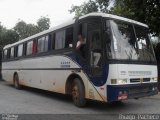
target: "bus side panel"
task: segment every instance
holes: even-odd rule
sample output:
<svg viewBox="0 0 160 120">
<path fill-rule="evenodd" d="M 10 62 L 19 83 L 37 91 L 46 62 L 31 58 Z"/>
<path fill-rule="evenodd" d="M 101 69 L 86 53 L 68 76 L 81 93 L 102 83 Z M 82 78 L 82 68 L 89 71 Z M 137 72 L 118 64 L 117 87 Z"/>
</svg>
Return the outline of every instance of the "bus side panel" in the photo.
<svg viewBox="0 0 160 120">
<path fill-rule="evenodd" d="M 82 78 L 85 88 L 85 95 L 87 99 L 97 100 L 100 101 L 104 101 L 106 96 L 104 96 L 104 94 L 99 93 L 99 88 L 96 88 L 91 82 L 87 76 L 83 71 L 79 72 L 75 72 L 77 68 L 80 68 L 80 66 L 74 61 L 67 57 L 63 56 L 46 56 L 48 57 L 31 58 L 14 61 L 3 63 L 3 68 L 2 72 L 5 80 L 13 83 L 13 76 L 15 72 L 17 72 L 19 77 L 19 81 L 22 85 L 45 90 L 52 91 L 60 93 L 65 93 L 65 89 L 67 77 L 68 78 L 72 73 L 73 75 L 73 71 Z"/>
</svg>

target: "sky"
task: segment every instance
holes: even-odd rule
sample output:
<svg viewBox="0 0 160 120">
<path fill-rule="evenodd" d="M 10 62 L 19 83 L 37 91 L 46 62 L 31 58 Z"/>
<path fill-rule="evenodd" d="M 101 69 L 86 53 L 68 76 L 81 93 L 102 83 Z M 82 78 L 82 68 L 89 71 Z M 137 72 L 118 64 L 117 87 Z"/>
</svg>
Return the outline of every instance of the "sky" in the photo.
<svg viewBox="0 0 160 120">
<path fill-rule="evenodd" d="M 72 5 L 79 5 L 88 0 L 0 0 L 0 21 L 2 25 L 9 29 L 13 28 L 15 25 L 19 20 L 23 20 L 27 23 L 31 23 L 36 24 L 37 20 L 42 16 L 47 16 L 50 18 L 51 22 L 51 27 L 62 23 L 73 18 L 74 16 L 74 14 L 70 14 L 69 11 L 70 10 Z"/>
</svg>

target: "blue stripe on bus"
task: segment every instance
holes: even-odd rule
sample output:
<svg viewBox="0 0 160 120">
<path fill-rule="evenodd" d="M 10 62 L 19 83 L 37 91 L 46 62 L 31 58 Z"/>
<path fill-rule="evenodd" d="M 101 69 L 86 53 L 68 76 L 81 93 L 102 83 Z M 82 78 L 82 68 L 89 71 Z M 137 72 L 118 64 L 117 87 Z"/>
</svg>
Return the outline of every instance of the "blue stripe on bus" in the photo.
<svg viewBox="0 0 160 120">
<path fill-rule="evenodd" d="M 102 86 L 107 82 L 109 70 L 109 65 L 106 64 L 102 66 L 102 75 L 99 77 L 92 77 L 91 80 L 94 85 L 98 87 Z"/>
<path fill-rule="evenodd" d="M 123 95 L 124 91 L 126 91 L 128 96 L 128 99 L 135 98 L 140 98 L 142 97 L 154 95 L 158 93 L 158 90 L 153 91 L 152 89 L 153 87 L 157 87 L 157 83 L 153 83 L 147 84 L 149 83 L 145 83 L 141 84 L 135 84 L 119 85 L 108 85 L 107 88 L 107 94 L 106 92 L 107 97 L 107 101 L 109 102 L 118 101 L 118 96 L 120 91 L 121 91 Z"/>
<path fill-rule="evenodd" d="M 102 74 L 101 75 L 96 77 L 97 76 L 93 77 L 93 76 L 90 69 L 87 67 L 87 63 L 86 65 L 85 62 L 82 61 L 80 57 L 73 53 L 69 53 L 71 54 L 66 54 L 66 55 L 79 64 L 82 69 L 93 84 L 97 87 L 103 86 L 107 81 L 109 72 L 109 64 L 106 64 L 102 65 Z"/>
</svg>

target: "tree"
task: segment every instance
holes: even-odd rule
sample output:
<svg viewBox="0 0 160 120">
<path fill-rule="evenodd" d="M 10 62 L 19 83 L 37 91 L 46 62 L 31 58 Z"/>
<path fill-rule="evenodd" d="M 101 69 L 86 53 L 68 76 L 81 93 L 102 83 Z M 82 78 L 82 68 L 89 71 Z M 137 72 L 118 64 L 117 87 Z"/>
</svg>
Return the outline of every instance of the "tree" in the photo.
<svg viewBox="0 0 160 120">
<path fill-rule="evenodd" d="M 3 26 L 2 26 L 0 22 L 0 48 L 1 48 L 8 44 L 11 44 L 17 41 L 28 37 L 35 34 L 47 29 L 49 29 L 50 25 L 50 19 L 46 17 L 42 17 L 37 21 L 37 25 L 32 24 L 28 24 L 23 21 L 22 20 L 17 23 L 16 24 L 14 28 L 12 29 L 7 29 Z"/>
<path fill-rule="evenodd" d="M 71 13 L 75 13 L 75 17 L 78 17 L 86 14 L 92 12 L 99 12 L 110 13 L 121 16 L 125 17 L 145 23 L 149 25 L 150 31 L 153 35 L 159 35 L 160 37 L 160 2 L 159 0 L 112 0 L 112 2 L 114 1 L 114 5 L 110 10 L 108 9 L 110 1 L 111 0 L 88 0 L 90 1 L 86 2 L 79 6 L 72 6 L 70 12 Z"/>
<path fill-rule="evenodd" d="M 28 24 L 23 21 L 19 21 L 15 26 L 14 29 L 19 36 L 20 39 L 23 39 L 28 37 L 39 32 L 37 28 L 38 27 L 33 24 Z"/>
<path fill-rule="evenodd" d="M 2 50 L 5 45 L 14 43 L 15 42 L 20 38 L 17 37 L 19 37 L 17 33 L 13 30 L 9 29 L 9 30 L 2 26 L 0 22 L 0 81 L 2 76 L 1 75 L 1 64 L 2 54 Z"/>
<path fill-rule="evenodd" d="M 11 44 L 17 41 L 18 41 L 19 37 L 18 35 L 14 30 L 10 29 L 9 30 L 4 27 L 0 24 L 0 46 L 3 47 L 8 44 Z"/>
<path fill-rule="evenodd" d="M 19 36 L 14 30 L 10 29 L 6 31 L 4 35 L 4 37 L 2 41 L 3 46 L 4 45 L 11 44 L 18 41 L 19 40 Z"/>
<path fill-rule="evenodd" d="M 82 5 L 78 6 L 74 6 L 73 4 L 70 11 L 69 9 L 70 13 L 75 13 L 75 17 L 79 17 L 86 14 L 93 12 L 99 12 L 99 11 L 107 13 L 110 11 L 107 9 L 109 5 L 109 1 L 111 0 L 89 0 L 88 2 L 84 2 Z"/>
<path fill-rule="evenodd" d="M 0 47 L 3 47 L 4 36 L 6 31 L 6 27 L 5 29 L 1 24 L 0 22 Z"/>
<path fill-rule="evenodd" d="M 155 33 L 155 35 L 159 35 L 160 37 L 160 1 L 158 0 L 147 0 L 145 4 L 146 4 L 146 10 L 145 8 L 146 16 L 145 15 L 146 22 L 149 26 L 152 33 Z"/>
<path fill-rule="evenodd" d="M 21 39 L 28 37 L 26 30 L 27 24 L 23 21 L 19 21 L 18 24 L 17 22 L 14 28 L 14 29 L 19 36 L 20 40 Z"/>
<path fill-rule="evenodd" d="M 46 17 L 41 17 L 39 20 L 38 18 L 37 25 L 32 24 L 28 24 L 26 23 L 22 20 L 17 23 L 14 28 L 14 29 L 19 36 L 20 40 L 28 37 L 43 31 L 49 29 L 50 25 L 50 19 Z"/>
<path fill-rule="evenodd" d="M 114 7 L 111 9 L 111 13 L 125 17 L 139 21 L 143 23 L 145 23 L 149 25 L 150 31 L 153 35 L 160 35 L 160 5 L 160 1 L 156 0 L 116 0 Z"/>
<path fill-rule="evenodd" d="M 38 19 L 37 23 L 38 27 L 37 25 L 39 31 L 41 32 L 42 31 L 46 30 L 50 28 L 50 19 L 47 17 L 40 17 L 42 18 Z"/>
</svg>

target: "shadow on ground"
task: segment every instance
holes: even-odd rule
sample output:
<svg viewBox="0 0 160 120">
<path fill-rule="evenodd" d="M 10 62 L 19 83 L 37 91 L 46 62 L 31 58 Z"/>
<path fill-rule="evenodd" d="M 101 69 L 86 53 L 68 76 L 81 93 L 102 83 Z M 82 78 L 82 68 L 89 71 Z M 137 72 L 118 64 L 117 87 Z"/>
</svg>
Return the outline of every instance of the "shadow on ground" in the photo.
<svg viewBox="0 0 160 120">
<path fill-rule="evenodd" d="M 20 90 L 23 90 L 30 93 L 30 94 L 34 94 L 39 96 L 44 97 L 51 99 L 52 99 L 63 102 L 70 104 L 72 104 L 72 97 L 70 95 L 66 95 L 58 93 L 51 92 L 39 89 L 28 87 L 26 87 L 22 86 L 24 87 Z M 102 102 L 90 100 L 87 100 L 87 104 L 85 108 L 104 110 L 112 108 L 113 110 L 113 108 L 117 109 L 121 108 L 122 109 L 126 106 L 125 102 L 120 102 L 122 101 L 117 102 L 113 102 L 109 103 Z M 14 88 L 14 86 L 9 84 L 6 85 L 9 86 L 13 88 Z M 2 80 L 1 82 L 3 82 Z"/>
</svg>

